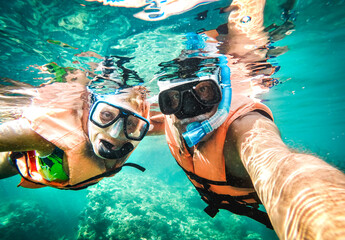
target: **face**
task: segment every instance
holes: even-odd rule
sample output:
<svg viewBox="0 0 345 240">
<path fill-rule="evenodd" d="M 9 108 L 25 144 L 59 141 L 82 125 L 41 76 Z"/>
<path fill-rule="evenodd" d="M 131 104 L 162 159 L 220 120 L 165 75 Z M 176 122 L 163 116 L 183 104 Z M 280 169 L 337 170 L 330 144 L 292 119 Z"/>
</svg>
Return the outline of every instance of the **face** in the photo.
<svg viewBox="0 0 345 240">
<path fill-rule="evenodd" d="M 122 163 L 127 159 L 134 148 L 138 145 L 140 141 L 128 139 L 128 137 L 132 137 L 138 136 L 138 127 L 143 126 L 138 123 L 138 119 L 133 115 L 126 115 L 126 111 L 135 113 L 141 116 L 146 115 L 145 104 L 144 100 L 136 94 L 130 92 L 128 93 L 113 95 L 107 97 L 107 102 L 117 105 L 118 109 L 111 106 L 105 103 L 99 103 L 92 114 L 94 121 L 88 120 L 88 130 L 89 138 L 93 148 L 94 152 L 97 156 L 106 160 L 116 159 L 116 162 Z M 119 108 L 122 108 L 125 114 L 121 114 Z M 116 119 L 115 116 L 119 116 Z"/>
<path fill-rule="evenodd" d="M 170 123 L 177 129 L 180 135 L 188 130 L 187 129 L 188 124 L 195 122 L 201 122 L 210 118 L 217 112 L 217 106 L 214 106 L 209 112 L 202 114 L 198 115 L 194 117 L 182 119 L 177 118 L 174 114 L 166 116 L 168 118 Z M 203 138 L 203 140 L 206 140 L 206 138 Z"/>
<path fill-rule="evenodd" d="M 177 118 L 182 119 L 190 118 L 210 112 L 212 110 L 213 106 L 219 103 L 221 99 L 221 94 L 220 89 L 217 83 L 210 79 L 209 80 L 197 81 L 182 84 L 163 91 L 159 95 L 159 105 L 162 113 L 167 115 L 174 114 Z"/>
<path fill-rule="evenodd" d="M 201 122 L 208 119 L 216 113 L 218 104 L 221 100 L 221 94 L 219 86 L 212 80 L 205 81 L 196 81 L 176 86 L 161 92 L 159 96 L 159 102 L 160 108 L 163 114 L 166 114 L 171 124 L 173 124 L 179 132 L 181 134 L 186 132 L 187 125 L 193 122 Z"/>
</svg>

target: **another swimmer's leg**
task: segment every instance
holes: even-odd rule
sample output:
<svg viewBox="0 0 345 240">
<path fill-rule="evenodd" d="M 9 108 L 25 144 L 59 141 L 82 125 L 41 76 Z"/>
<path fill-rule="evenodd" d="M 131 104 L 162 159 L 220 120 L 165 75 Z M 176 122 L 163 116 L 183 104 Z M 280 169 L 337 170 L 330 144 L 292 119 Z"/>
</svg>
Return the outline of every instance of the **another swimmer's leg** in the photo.
<svg viewBox="0 0 345 240">
<path fill-rule="evenodd" d="M 9 162 L 9 152 L 0 152 L 0 179 L 5 178 L 18 174 L 18 172 L 16 168 Z"/>
</svg>

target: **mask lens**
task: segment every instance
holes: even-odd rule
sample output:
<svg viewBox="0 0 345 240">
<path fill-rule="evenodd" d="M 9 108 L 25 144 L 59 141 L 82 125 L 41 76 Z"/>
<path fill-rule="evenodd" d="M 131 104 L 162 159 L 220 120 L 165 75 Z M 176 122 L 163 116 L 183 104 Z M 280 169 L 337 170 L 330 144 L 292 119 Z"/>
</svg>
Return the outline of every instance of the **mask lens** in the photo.
<svg viewBox="0 0 345 240">
<path fill-rule="evenodd" d="M 219 88 L 216 84 L 216 83 L 211 80 L 207 80 L 209 81 L 203 81 L 193 87 L 193 92 L 197 99 L 202 103 L 206 105 L 213 105 L 220 102 L 221 98 L 221 94 Z"/>
<path fill-rule="evenodd" d="M 105 127 L 115 121 L 118 117 L 120 113 L 120 110 L 109 105 L 101 102 L 102 103 L 98 103 L 91 117 L 92 117 L 92 120 L 97 124 L 102 127 Z"/>
<path fill-rule="evenodd" d="M 116 123 L 119 119 L 121 117 L 124 121 L 123 129 L 127 138 L 131 140 L 140 140 L 144 137 L 147 132 L 149 128 L 149 122 L 144 118 L 140 116 L 135 113 L 114 105 L 111 105 L 104 102 L 98 102 L 91 111 L 90 120 L 99 127 L 106 128 L 114 124 L 112 128 L 116 127 L 115 132 L 118 133 L 119 129 L 117 128 L 118 124 Z M 110 135 L 118 135 L 114 133 Z"/>
<path fill-rule="evenodd" d="M 128 115 L 125 126 L 127 137 L 134 140 L 141 140 L 144 136 L 146 133 L 148 129 L 148 123 L 142 119 L 141 119 L 134 115 Z"/>
<path fill-rule="evenodd" d="M 171 114 L 177 111 L 180 106 L 180 100 L 181 98 L 180 91 L 174 90 L 167 90 L 162 92 L 161 92 L 159 96 L 159 102 L 160 108 L 163 114 Z"/>
</svg>

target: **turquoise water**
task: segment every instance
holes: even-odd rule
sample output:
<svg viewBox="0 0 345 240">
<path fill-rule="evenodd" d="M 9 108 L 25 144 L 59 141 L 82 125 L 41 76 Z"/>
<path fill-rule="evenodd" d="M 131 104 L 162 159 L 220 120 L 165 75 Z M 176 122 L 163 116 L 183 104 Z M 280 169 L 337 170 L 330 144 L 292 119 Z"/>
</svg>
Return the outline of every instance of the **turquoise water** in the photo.
<svg viewBox="0 0 345 240">
<path fill-rule="evenodd" d="M 189 239 L 278 239 L 274 233 L 254 221 L 222 211 L 212 220 L 202 211 L 205 206 L 171 155 L 163 137 L 151 137 L 144 139 L 128 161 L 141 164 L 147 169 L 145 173 L 126 168 L 114 177 L 86 190 L 76 191 L 65 191 L 48 188 L 33 190 L 15 187 L 21 178 L 17 176 L 0 181 L 0 239 Z M 226 1 L 221 1 L 197 8 L 186 13 L 158 22 L 146 22 L 132 17 L 137 9 L 116 8 L 80 0 L 40 1 L 29 0 L 24 2 L 1 0 L 0 25 L 0 77 L 10 78 L 37 86 L 44 81 L 32 65 L 42 65 L 52 61 L 64 67 L 88 67 L 87 63 L 96 59 L 76 57 L 80 52 L 91 51 L 104 55 L 110 54 L 133 58 L 124 66 L 134 71 L 147 82 L 160 70 L 157 64 L 175 59 L 183 49 L 183 34 L 201 29 L 212 29 L 225 22 L 226 15 L 219 17 L 216 9 L 225 5 Z M 315 154 L 345 172 L 345 166 L 343 149 L 345 145 L 345 108 L 344 104 L 345 76 L 343 57 L 345 53 L 345 34 L 344 1 L 300 1 L 295 8 L 297 14 L 295 32 L 274 44 L 277 46 L 288 46 L 290 51 L 271 60 L 282 68 L 274 75 L 282 82 L 260 97 L 273 111 L 276 123 L 280 129 L 285 142 L 298 150 Z M 277 1 L 268 1 L 266 10 L 265 25 L 281 22 Z M 47 42 L 48 39 L 59 40 L 74 48 L 66 48 Z M 209 9 L 207 20 L 195 21 L 197 14 Z M 153 92 L 157 89 L 154 83 L 148 83 Z"/>
</svg>

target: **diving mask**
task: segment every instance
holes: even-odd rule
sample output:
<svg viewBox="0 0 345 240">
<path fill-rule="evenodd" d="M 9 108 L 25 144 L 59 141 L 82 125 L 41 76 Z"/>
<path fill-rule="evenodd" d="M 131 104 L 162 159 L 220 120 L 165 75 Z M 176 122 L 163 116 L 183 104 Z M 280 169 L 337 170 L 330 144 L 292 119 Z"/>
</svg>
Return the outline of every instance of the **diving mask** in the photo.
<svg viewBox="0 0 345 240">
<path fill-rule="evenodd" d="M 143 117 L 136 113 L 117 105 L 107 102 L 105 97 L 98 98 L 95 103 L 92 107 L 89 118 L 92 123 L 101 128 L 107 128 L 113 125 L 113 129 L 123 130 L 118 128 L 119 125 L 116 123 L 121 120 L 123 121 L 122 126 L 125 135 L 127 139 L 139 141 L 143 139 L 149 129 L 149 121 Z M 115 134 L 112 128 L 111 135 Z"/>
<path fill-rule="evenodd" d="M 159 93 L 159 104 L 161 112 L 166 115 L 174 114 L 179 119 L 183 119 L 197 116 L 208 112 L 212 110 L 213 106 L 217 105 L 221 101 L 222 97 L 220 86 L 218 84 L 218 75 L 210 75 L 192 79 L 186 79 L 174 80 L 174 82 L 184 81 L 183 82 L 189 81 L 187 83 L 181 84 L 163 91 Z"/>
</svg>

